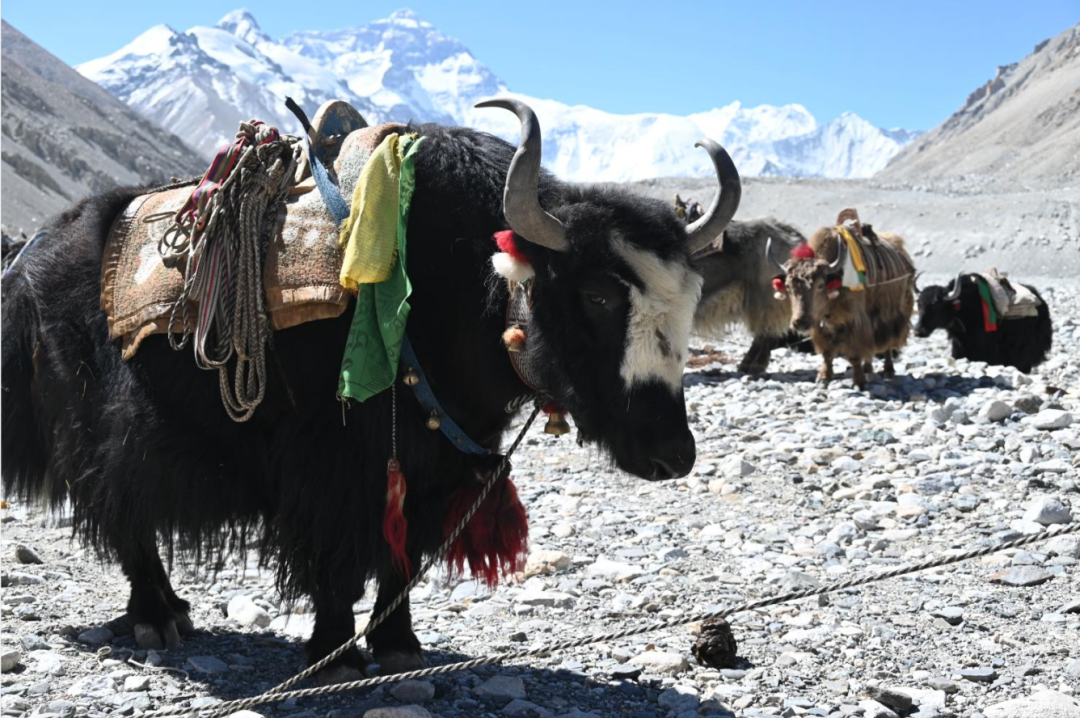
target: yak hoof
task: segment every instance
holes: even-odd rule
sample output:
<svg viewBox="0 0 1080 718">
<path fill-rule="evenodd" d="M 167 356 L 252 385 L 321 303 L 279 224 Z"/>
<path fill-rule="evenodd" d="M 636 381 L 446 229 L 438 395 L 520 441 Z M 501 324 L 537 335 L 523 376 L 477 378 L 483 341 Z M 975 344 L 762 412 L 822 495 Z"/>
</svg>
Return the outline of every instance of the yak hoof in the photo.
<svg viewBox="0 0 1080 718">
<path fill-rule="evenodd" d="M 426 668 L 426 662 L 421 653 L 404 650 L 390 650 L 383 652 L 377 652 L 374 657 L 380 668 L 380 675 L 386 675 L 402 673 Z"/>
<path fill-rule="evenodd" d="M 361 670 L 353 666 L 340 664 L 330 666 L 322 669 L 316 673 L 313 680 L 317 686 L 326 686 L 362 680 L 365 676 Z"/>
<path fill-rule="evenodd" d="M 177 613 L 176 626 L 180 634 L 185 635 L 194 633 L 195 629 L 194 625 L 187 613 Z"/>
<path fill-rule="evenodd" d="M 145 623 L 136 624 L 134 628 L 135 641 L 139 648 L 150 650 L 177 649 L 182 645 L 177 628 L 176 620 L 169 620 L 160 632 L 153 624 Z"/>
</svg>

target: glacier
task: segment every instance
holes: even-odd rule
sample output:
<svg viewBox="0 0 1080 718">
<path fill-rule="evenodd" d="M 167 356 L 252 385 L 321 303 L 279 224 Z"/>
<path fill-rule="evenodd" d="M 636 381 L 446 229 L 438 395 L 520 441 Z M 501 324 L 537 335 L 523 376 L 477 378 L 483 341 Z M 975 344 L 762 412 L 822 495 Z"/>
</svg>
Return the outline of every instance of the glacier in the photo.
<svg viewBox="0 0 1080 718">
<path fill-rule="evenodd" d="M 585 182 L 622 182 L 670 176 L 712 176 L 713 170 L 706 154 L 693 144 L 705 135 L 725 145 L 745 176 L 856 178 L 872 176 L 920 133 L 899 129 L 881 130 L 849 111 L 822 125 L 801 105 L 747 107 L 738 102 L 687 116 L 659 113 L 618 114 L 513 92 L 459 40 L 449 37 L 408 9 L 365 25 L 337 30 L 296 32 L 276 41 L 263 32 L 251 12 L 241 9 L 228 13 L 214 26 L 197 26 L 181 33 L 166 25 L 153 26 L 114 54 L 79 65 L 76 69 L 208 157 L 234 137 L 239 120 L 259 119 L 299 135 L 298 122 L 284 106 L 284 96 L 291 96 L 311 115 L 326 99 L 344 99 L 358 108 L 369 121 L 435 122 L 480 128 L 516 143 L 519 126 L 510 113 L 474 109 L 475 102 L 495 96 L 517 97 L 534 108 L 544 131 L 544 166 L 565 180 Z"/>
</svg>

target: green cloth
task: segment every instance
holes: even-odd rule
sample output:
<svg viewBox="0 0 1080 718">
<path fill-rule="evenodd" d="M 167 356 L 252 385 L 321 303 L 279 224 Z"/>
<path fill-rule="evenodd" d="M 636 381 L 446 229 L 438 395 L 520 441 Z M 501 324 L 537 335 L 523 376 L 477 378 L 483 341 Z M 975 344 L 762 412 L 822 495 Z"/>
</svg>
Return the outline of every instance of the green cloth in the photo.
<svg viewBox="0 0 1080 718">
<path fill-rule="evenodd" d="M 395 380 L 409 309 L 408 298 L 411 293 L 411 284 L 406 273 L 406 239 L 409 209 L 415 185 L 414 166 L 415 153 L 423 138 L 402 135 L 399 141 L 381 144 L 368 162 L 391 177 L 397 172 L 397 197 L 384 193 L 374 193 L 375 200 L 368 200 L 363 182 L 358 182 L 353 198 L 354 211 L 349 218 L 368 216 L 367 208 L 360 205 L 370 201 L 378 202 L 378 211 L 396 213 L 396 259 L 387 279 L 379 283 L 359 285 L 355 309 L 342 362 L 338 392 L 339 398 L 350 398 L 361 402 L 389 388 Z M 390 158 L 380 156 L 380 152 L 393 152 Z M 378 183 L 385 185 L 387 176 L 379 178 Z M 347 227 L 342 236 L 351 234 Z"/>
</svg>

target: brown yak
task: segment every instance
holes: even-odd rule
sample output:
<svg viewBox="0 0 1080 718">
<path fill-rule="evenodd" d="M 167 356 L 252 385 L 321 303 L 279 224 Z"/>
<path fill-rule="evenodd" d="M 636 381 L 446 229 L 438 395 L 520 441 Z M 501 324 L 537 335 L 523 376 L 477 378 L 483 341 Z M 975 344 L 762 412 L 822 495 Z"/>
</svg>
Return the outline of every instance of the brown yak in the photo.
<svg viewBox="0 0 1080 718">
<path fill-rule="evenodd" d="M 857 236 L 868 262 L 875 256 L 889 255 L 894 267 L 900 267 L 899 273 L 857 291 L 843 284 L 847 246 L 840 238 L 841 227 L 825 227 L 813 234 L 806 244 L 795 249 L 785 264 L 774 261 L 783 273 L 780 285 L 791 297 L 792 312 L 791 329 L 808 334 L 823 361 L 817 380 L 827 382 L 833 378 L 832 360 L 840 355 L 850 362 L 853 370 L 853 382 L 860 390 L 865 388 L 874 355 L 884 355 L 883 377 L 894 377 L 893 354 L 907 342 L 914 305 L 914 266 L 904 247 L 904 240 L 897 235 L 889 233 L 874 234 L 869 225 L 859 225 L 857 219 L 845 226 Z M 771 244 L 765 251 L 770 257 Z M 838 224 L 843 224 L 844 212 Z"/>
</svg>

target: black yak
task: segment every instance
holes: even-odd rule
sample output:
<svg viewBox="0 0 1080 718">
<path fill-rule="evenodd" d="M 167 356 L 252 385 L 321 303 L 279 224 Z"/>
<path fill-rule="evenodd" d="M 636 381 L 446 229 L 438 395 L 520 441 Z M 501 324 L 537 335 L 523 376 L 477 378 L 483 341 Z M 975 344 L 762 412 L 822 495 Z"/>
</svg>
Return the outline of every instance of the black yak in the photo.
<svg viewBox="0 0 1080 718">
<path fill-rule="evenodd" d="M 82 201 L 46 224 L 47 241 L 34 242 L 3 280 L 2 349 L 2 466 L 9 489 L 56 504 L 71 498 L 77 534 L 121 565 L 131 584 L 129 617 L 170 646 L 189 625 L 189 604 L 174 592 L 158 551 L 159 539 L 172 551 L 215 552 L 254 541 L 275 564 L 282 597 L 311 596 L 317 616 L 306 654 L 313 663 L 354 635 L 353 607 L 372 578 L 378 583 L 376 613 L 397 596 L 407 579 L 394 565 L 381 531 L 391 444 L 391 391 L 344 405 L 337 400 L 338 376 L 352 312 L 275 332 L 269 350 L 266 396 L 249 422 L 236 424 L 224 412 L 215 373 L 198 370 L 189 352 L 174 352 L 164 336 L 150 336 L 129 363 L 122 360 L 118 341 L 110 341 L 99 299 L 102 248 L 111 223 L 140 191 L 117 190 Z M 414 164 L 416 185 L 408 225 L 408 271 L 413 287 L 407 331 L 416 355 L 447 415 L 481 446 L 496 452 L 511 420 L 507 403 L 531 393 L 511 364 L 503 340 L 508 284 L 493 276 L 494 234 L 513 229 L 518 250 L 535 269 L 528 341 L 531 375 L 573 418 L 582 439 L 602 447 L 620 469 L 651 481 L 684 476 L 695 463 L 695 446 L 684 407 L 682 376 L 702 280 L 690 264 L 692 253 L 721 233 L 739 205 L 739 177 L 728 154 L 712 141 L 702 141 L 717 167 L 721 189 L 703 218 L 686 227 L 667 204 L 611 187 L 565 184 L 540 169 L 540 129 L 531 110 L 517 101 L 497 101 L 523 122 L 519 148 L 480 131 L 423 124 L 407 128 L 426 138 Z M 428 416 L 408 391 L 397 391 L 396 437 L 403 474 L 407 477 L 408 558 L 414 567 L 440 544 L 452 495 L 492 469 L 499 457 L 466 455 L 426 424 Z M 384 673 L 424 664 L 406 600 L 367 640 Z M 355 647 L 323 671 L 322 680 L 354 678 L 365 662 Z"/>
<path fill-rule="evenodd" d="M 961 273 L 946 286 L 929 286 L 919 291 L 916 336 L 927 337 L 936 329 L 944 329 L 948 334 L 952 347 L 953 358 L 1014 367 L 1026 374 L 1045 360 L 1051 348 L 1053 330 L 1048 305 L 1034 287 L 1022 285 L 1039 300 L 1035 316 L 1000 319 L 993 331 L 988 331 L 982 297 L 976 281 L 976 275 Z"/>
</svg>

